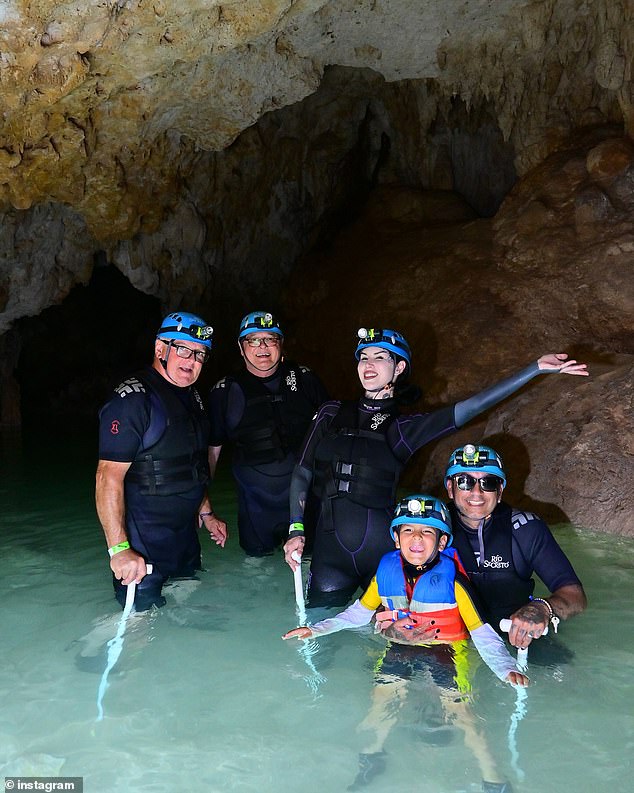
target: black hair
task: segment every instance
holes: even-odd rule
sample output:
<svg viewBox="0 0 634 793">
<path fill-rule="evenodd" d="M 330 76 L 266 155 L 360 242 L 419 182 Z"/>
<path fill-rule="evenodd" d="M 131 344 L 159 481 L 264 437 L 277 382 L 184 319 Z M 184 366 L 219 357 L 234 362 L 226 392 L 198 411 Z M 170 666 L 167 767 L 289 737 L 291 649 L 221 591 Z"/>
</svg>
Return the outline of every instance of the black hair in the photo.
<svg viewBox="0 0 634 793">
<path fill-rule="evenodd" d="M 410 382 L 409 377 L 411 367 L 407 361 L 402 357 L 392 353 L 392 356 L 396 363 L 402 361 L 406 363 L 406 370 L 400 375 L 399 375 L 394 383 L 394 397 L 397 404 L 404 406 L 410 406 L 417 402 L 422 396 L 422 389 L 414 383 Z"/>
</svg>

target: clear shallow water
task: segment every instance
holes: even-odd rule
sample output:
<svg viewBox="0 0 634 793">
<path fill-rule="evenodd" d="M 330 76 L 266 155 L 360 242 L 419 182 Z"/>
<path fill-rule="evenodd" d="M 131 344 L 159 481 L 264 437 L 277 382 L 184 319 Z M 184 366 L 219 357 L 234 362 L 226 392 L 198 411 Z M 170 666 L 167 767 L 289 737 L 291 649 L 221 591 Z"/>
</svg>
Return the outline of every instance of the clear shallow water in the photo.
<svg viewBox="0 0 634 793">
<path fill-rule="evenodd" d="M 296 624 L 293 578 L 279 555 L 255 563 L 245 561 L 233 535 L 224 552 L 204 543 L 205 570 L 197 587 L 183 582 L 167 593 L 168 606 L 153 614 L 133 616 L 129 621 L 120 658 L 109 676 L 102 721 L 97 721 L 97 691 L 107 660 L 106 643 L 116 634 L 120 613 L 113 599 L 105 549 L 93 506 L 94 450 L 67 440 L 42 448 L 5 437 L 0 440 L 0 578 L 2 582 L 0 696 L 0 775 L 83 776 L 85 793 L 148 792 L 340 793 L 353 781 L 369 735 L 357 729 L 370 708 L 374 667 L 385 646 L 367 630 L 321 638 L 309 654 L 303 644 L 280 641 L 281 633 Z M 524 703 L 526 713 L 518 719 L 517 694 L 481 666 L 474 674 L 474 710 L 502 773 L 522 793 L 561 791 L 630 791 L 634 745 L 634 612 L 634 542 L 560 526 L 555 533 L 585 583 L 591 606 L 585 614 L 562 626 L 561 639 L 573 655 L 568 661 L 529 668 L 532 683 Z M 386 769 L 367 786 L 368 793 L 409 790 L 443 793 L 480 790 L 481 774 L 460 730 L 453 730 L 449 746 L 434 746 L 420 730 L 420 704 L 430 693 L 420 681 L 412 685 L 385 744 Z M 236 512 L 230 480 L 224 474 L 213 500 L 217 511 L 232 520 Z"/>
</svg>

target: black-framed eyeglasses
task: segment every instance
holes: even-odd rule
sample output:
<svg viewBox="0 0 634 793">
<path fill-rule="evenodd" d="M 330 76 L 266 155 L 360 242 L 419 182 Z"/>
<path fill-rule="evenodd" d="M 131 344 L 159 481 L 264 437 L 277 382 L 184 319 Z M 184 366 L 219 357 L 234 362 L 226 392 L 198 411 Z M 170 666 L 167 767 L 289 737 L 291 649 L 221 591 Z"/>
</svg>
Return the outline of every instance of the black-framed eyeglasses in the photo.
<svg viewBox="0 0 634 793">
<path fill-rule="evenodd" d="M 190 359 L 193 355 L 196 362 L 205 363 L 209 357 L 209 352 L 205 350 L 195 350 L 183 345 L 177 344 L 172 340 L 161 340 L 166 344 L 167 344 L 175 351 L 177 356 L 186 359 Z"/>
<path fill-rule="evenodd" d="M 493 476 L 485 476 L 481 478 L 477 478 L 467 474 L 454 475 L 453 480 L 460 491 L 472 491 L 478 482 L 482 492 L 496 492 L 503 482 L 499 477 Z"/>
<path fill-rule="evenodd" d="M 277 336 L 268 337 L 246 338 L 242 340 L 252 348 L 258 348 L 262 346 L 269 347 L 274 347 L 280 345 L 280 338 Z"/>
</svg>

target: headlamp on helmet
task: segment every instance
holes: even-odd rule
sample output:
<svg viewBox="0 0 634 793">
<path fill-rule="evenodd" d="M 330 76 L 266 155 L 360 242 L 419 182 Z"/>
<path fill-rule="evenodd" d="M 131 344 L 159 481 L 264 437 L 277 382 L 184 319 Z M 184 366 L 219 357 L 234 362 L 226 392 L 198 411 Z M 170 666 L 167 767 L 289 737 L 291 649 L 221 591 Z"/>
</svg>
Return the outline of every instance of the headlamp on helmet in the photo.
<svg viewBox="0 0 634 793">
<path fill-rule="evenodd" d="M 211 351 L 212 345 L 213 327 L 206 324 L 205 321 L 198 316 L 187 312 L 173 312 L 165 317 L 157 333 L 157 339 L 168 340 L 194 341 L 201 344 Z"/>
<path fill-rule="evenodd" d="M 454 450 L 449 459 L 446 472 L 445 479 L 450 478 L 457 474 L 478 471 L 498 477 L 506 486 L 506 477 L 504 471 L 502 459 L 491 447 L 471 444 L 467 444 Z"/>
<path fill-rule="evenodd" d="M 396 331 L 388 329 L 378 329 L 361 327 L 357 332 L 358 341 L 355 356 L 359 361 L 361 352 L 368 347 L 377 347 L 388 351 L 404 359 L 409 369 L 411 365 L 411 350 L 406 340 L 403 335 Z"/>
<path fill-rule="evenodd" d="M 447 546 L 451 545 L 452 539 L 452 529 L 451 518 L 447 508 L 443 502 L 432 496 L 415 494 L 406 497 L 397 504 L 390 527 L 391 539 L 396 540 L 396 529 L 403 524 L 419 524 L 431 526 L 448 537 Z"/>
<path fill-rule="evenodd" d="M 267 332 L 278 335 L 283 338 L 283 333 L 277 320 L 271 312 L 256 311 L 248 314 L 243 317 L 240 324 L 238 340 L 242 339 L 248 335 L 257 332 Z"/>
</svg>

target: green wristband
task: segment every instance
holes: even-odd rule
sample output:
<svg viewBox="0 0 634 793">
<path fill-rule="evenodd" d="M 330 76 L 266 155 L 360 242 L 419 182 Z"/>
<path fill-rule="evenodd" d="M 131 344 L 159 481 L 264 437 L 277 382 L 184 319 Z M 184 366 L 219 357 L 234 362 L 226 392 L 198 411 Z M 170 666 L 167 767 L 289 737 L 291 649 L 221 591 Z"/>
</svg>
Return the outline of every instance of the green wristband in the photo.
<svg viewBox="0 0 634 793">
<path fill-rule="evenodd" d="M 130 545 L 128 541 L 124 541 L 108 549 L 109 556 L 112 557 L 116 554 L 122 551 L 130 549 Z"/>
<path fill-rule="evenodd" d="M 304 527 L 303 523 L 299 522 L 295 522 L 290 524 L 289 529 L 289 534 L 292 532 L 304 532 Z"/>
</svg>

